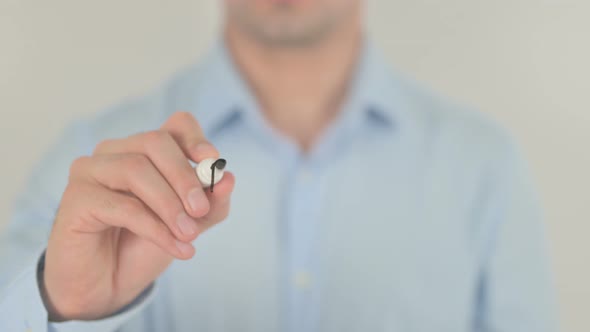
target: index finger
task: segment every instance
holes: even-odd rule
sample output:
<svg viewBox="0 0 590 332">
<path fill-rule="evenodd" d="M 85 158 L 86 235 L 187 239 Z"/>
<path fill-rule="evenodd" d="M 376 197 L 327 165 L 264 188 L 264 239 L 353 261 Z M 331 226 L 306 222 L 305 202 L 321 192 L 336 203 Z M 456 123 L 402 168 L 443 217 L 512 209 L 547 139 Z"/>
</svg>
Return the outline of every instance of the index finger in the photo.
<svg viewBox="0 0 590 332">
<path fill-rule="evenodd" d="M 187 157 L 188 158 L 197 163 L 208 158 L 219 159 L 219 152 L 206 138 L 200 125 L 193 115 L 187 112 L 177 112 L 171 116 L 161 128 L 163 130 L 167 131 L 174 139 Z"/>
</svg>

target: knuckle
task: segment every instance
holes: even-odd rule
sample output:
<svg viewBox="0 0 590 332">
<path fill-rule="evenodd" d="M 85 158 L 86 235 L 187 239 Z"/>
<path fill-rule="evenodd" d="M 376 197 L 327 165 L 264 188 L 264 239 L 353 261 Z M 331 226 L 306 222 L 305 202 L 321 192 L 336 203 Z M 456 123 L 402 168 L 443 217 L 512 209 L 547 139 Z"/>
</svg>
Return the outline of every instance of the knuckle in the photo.
<svg viewBox="0 0 590 332">
<path fill-rule="evenodd" d="M 171 139 L 171 137 L 169 133 L 165 131 L 161 130 L 154 130 L 156 131 L 151 131 L 144 134 L 145 138 L 144 142 L 147 149 L 155 145 L 161 145 L 162 143 L 167 141 Z"/>
<path fill-rule="evenodd" d="M 175 144 L 173 138 L 170 133 L 164 130 L 157 130 L 155 131 L 151 131 L 145 134 L 145 138 L 143 141 L 143 150 L 149 155 L 152 153 L 166 149 L 171 145 L 171 143 Z"/>
<path fill-rule="evenodd" d="M 111 204 L 113 208 L 115 204 L 118 204 L 123 214 L 128 218 L 132 218 L 141 214 L 144 209 L 140 202 L 134 198 L 130 197 L 127 199 L 121 199 L 118 203 L 112 202 L 105 202 L 107 208 Z"/>
<path fill-rule="evenodd" d="M 181 123 L 188 121 L 194 121 L 194 117 L 193 116 L 190 112 L 182 111 L 176 111 L 170 118 L 170 119 L 172 122 L 176 122 L 177 121 Z"/>
<path fill-rule="evenodd" d="M 101 218 L 105 213 L 109 213 L 117 208 L 120 203 L 112 199 L 112 197 L 106 197 L 95 192 L 88 191 L 89 201 L 86 205 L 87 205 L 86 209 L 89 217 L 94 220 L 101 220 Z"/>
<path fill-rule="evenodd" d="M 86 156 L 82 156 L 75 159 L 72 163 L 69 170 L 70 176 L 74 176 L 78 175 L 82 173 L 87 169 L 88 165 L 91 161 L 91 157 Z"/>
<path fill-rule="evenodd" d="M 142 173 L 146 172 L 150 165 L 150 162 L 146 156 L 139 154 L 130 154 L 132 155 L 128 155 L 125 159 L 125 166 L 127 170 L 133 174 L 138 173 Z"/>
<path fill-rule="evenodd" d="M 99 142 L 96 146 L 93 152 L 93 154 L 99 154 L 105 151 L 108 151 L 111 146 L 112 146 L 113 140 L 109 139 Z"/>
<path fill-rule="evenodd" d="M 91 204 L 85 209 L 86 214 L 83 214 L 84 218 L 81 219 L 86 220 L 97 220 L 102 221 L 102 217 L 105 212 L 111 210 L 115 207 L 114 203 L 110 200 L 106 199 L 100 199 L 96 202 Z"/>
<path fill-rule="evenodd" d="M 88 185 L 86 183 L 78 181 L 73 181 L 68 183 L 66 187 L 62 196 L 66 197 L 66 196 L 70 195 L 74 196 L 82 194 L 86 194 Z"/>
<path fill-rule="evenodd" d="M 68 184 L 62 196 L 55 221 L 61 223 L 65 222 L 72 227 L 81 226 L 86 220 L 95 220 L 98 212 L 93 203 L 96 199 L 98 195 L 93 185 L 83 182 L 73 182 Z"/>
<path fill-rule="evenodd" d="M 84 197 L 85 191 L 84 185 L 81 182 L 71 181 L 66 186 L 61 198 L 60 204 L 60 208 L 72 202 L 76 202 L 80 197 Z"/>
</svg>

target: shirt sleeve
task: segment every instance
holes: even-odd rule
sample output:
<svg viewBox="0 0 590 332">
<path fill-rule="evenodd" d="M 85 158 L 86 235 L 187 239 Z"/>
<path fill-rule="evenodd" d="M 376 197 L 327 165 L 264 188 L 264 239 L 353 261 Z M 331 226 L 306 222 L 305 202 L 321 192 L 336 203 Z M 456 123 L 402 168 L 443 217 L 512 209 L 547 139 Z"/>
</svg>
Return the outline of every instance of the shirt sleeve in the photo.
<svg viewBox="0 0 590 332">
<path fill-rule="evenodd" d="M 34 170 L 24 191 L 18 199 L 14 213 L 7 228 L 0 235 L 0 331 L 64 332 L 69 331 L 114 331 L 148 304 L 152 299 L 154 292 L 153 286 L 145 290 L 134 302 L 117 313 L 107 318 L 93 321 L 70 321 L 58 323 L 49 322 L 46 309 L 42 299 L 37 280 L 37 267 L 47 242 L 54 218 L 61 196 L 66 185 L 70 165 L 75 158 L 90 153 L 92 148 L 83 123 L 78 123 L 66 130 L 62 136 Z"/>
<path fill-rule="evenodd" d="M 154 286 L 149 287 L 132 303 L 113 315 L 102 319 L 90 321 L 83 321 L 49 322 L 47 312 L 42 299 L 38 281 L 38 275 L 39 270 L 35 265 L 31 265 L 17 277 L 15 281 L 2 294 L 0 300 L 0 331 L 28 331 L 51 332 L 74 332 L 78 331 L 93 332 L 114 332 L 132 317 L 142 310 L 152 300 L 155 291 Z"/>
<path fill-rule="evenodd" d="M 526 164 L 517 148 L 512 142 L 504 146 L 499 162 L 494 165 L 487 198 L 482 211 L 484 222 L 490 234 L 487 253 L 482 266 L 476 331 L 491 331 L 506 332 L 529 331 L 548 332 L 557 330 L 557 322 L 553 280 L 550 272 L 545 234 L 540 208 Z"/>
</svg>

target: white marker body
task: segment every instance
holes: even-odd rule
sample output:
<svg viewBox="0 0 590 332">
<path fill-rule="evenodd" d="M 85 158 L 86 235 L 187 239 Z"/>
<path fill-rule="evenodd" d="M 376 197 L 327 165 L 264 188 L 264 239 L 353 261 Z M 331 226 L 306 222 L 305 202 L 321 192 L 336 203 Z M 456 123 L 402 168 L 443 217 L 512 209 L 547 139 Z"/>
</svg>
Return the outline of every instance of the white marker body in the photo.
<svg viewBox="0 0 590 332">
<path fill-rule="evenodd" d="M 203 188 L 207 188 L 211 186 L 211 178 L 212 172 L 211 167 L 217 159 L 211 158 L 202 161 L 195 166 L 195 171 L 199 180 L 203 186 Z M 217 184 L 222 179 L 224 174 L 224 170 L 215 169 L 214 180 L 214 184 Z"/>
</svg>

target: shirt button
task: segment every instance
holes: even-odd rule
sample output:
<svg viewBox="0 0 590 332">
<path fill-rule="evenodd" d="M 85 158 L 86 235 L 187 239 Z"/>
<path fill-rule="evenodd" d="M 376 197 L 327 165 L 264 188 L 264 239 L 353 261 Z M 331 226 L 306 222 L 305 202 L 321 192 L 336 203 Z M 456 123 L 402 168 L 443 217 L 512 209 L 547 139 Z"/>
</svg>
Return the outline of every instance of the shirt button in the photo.
<svg viewBox="0 0 590 332">
<path fill-rule="evenodd" d="M 294 283 L 297 288 L 301 290 L 308 289 L 311 285 L 312 280 L 311 276 L 308 272 L 302 271 L 300 271 L 295 274 L 294 279 Z"/>
</svg>

